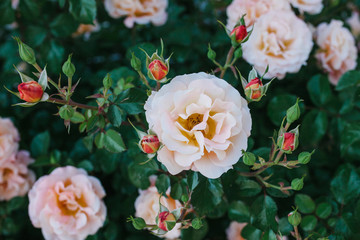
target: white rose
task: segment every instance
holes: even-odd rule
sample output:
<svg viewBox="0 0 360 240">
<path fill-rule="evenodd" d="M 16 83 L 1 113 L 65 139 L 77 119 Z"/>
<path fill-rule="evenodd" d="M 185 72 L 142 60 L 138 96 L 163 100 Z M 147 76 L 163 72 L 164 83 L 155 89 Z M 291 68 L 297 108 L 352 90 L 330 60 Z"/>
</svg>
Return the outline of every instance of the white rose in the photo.
<svg viewBox="0 0 360 240">
<path fill-rule="evenodd" d="M 12 154 L 16 153 L 16 152 L 18 148 L 18 143 L 20 139 L 20 137 L 18 131 L 10 119 L 6 118 L 1 118 L 0 116 L 0 163 L 6 161 Z"/>
<path fill-rule="evenodd" d="M 332 20 L 330 24 L 322 23 L 318 26 L 317 31 L 317 44 L 320 48 L 317 53 L 316 57 L 321 64 L 325 71 L 328 72 L 330 82 L 335 85 L 338 83 L 340 77 L 347 71 L 355 69 L 357 64 L 357 51 L 354 38 L 348 29 L 344 28 L 342 22 L 337 20 Z"/>
<path fill-rule="evenodd" d="M 291 10 L 288 0 L 234 0 L 227 8 L 226 12 L 228 17 L 227 26 L 231 31 L 245 13 L 246 14 L 245 18 L 245 22 L 247 26 L 253 25 L 256 20 L 263 15 L 272 10 Z"/>
<path fill-rule="evenodd" d="M 245 240 L 241 235 L 242 229 L 248 224 L 246 223 L 239 223 L 235 221 L 232 221 L 229 226 L 226 230 L 227 240 Z"/>
<path fill-rule="evenodd" d="M 291 4 L 296 8 L 298 8 L 300 12 L 306 12 L 310 14 L 317 14 L 321 12 L 323 8 L 323 5 L 322 0 L 290 0 Z"/>
<path fill-rule="evenodd" d="M 158 160 L 165 165 L 171 174 L 177 174 L 184 170 L 194 170 L 209 178 L 217 178 L 230 169 L 236 163 L 242 155 L 242 150 L 246 150 L 252 123 L 250 113 L 245 99 L 241 97 L 238 91 L 225 81 L 209 74 L 203 73 L 176 76 L 169 84 L 164 86 L 157 92 L 153 92 L 145 104 L 146 116 L 149 126 L 158 136 L 164 146 L 158 152 Z"/>
<path fill-rule="evenodd" d="M 355 11 L 353 11 L 351 17 L 347 19 L 348 20 L 346 22 L 350 25 L 351 29 L 352 32 L 355 37 L 358 37 L 360 34 L 360 22 L 359 13 Z"/>
<path fill-rule="evenodd" d="M 139 190 L 139 195 L 135 202 L 135 208 L 136 212 L 134 216 L 143 218 L 147 224 L 156 224 L 156 218 L 159 213 L 160 207 L 159 202 L 159 198 L 162 205 L 163 205 L 171 211 L 183 207 L 179 201 L 173 199 L 169 196 L 170 191 L 167 192 L 167 199 L 163 195 L 160 200 L 160 195 L 157 190 L 156 186 L 151 186 L 145 190 Z M 175 239 L 179 237 L 181 233 L 180 228 L 182 223 L 177 223 L 174 228 L 170 231 L 163 235 L 158 236 L 168 239 Z"/>
<path fill-rule="evenodd" d="M 281 79 L 285 77 L 286 73 L 297 73 L 300 69 L 302 65 L 305 65 L 313 46 L 311 31 L 306 24 L 291 11 L 272 11 L 259 18 L 249 39 L 243 46 L 243 56 L 246 61 L 255 67 L 258 72 L 263 74 L 269 64 L 269 71 L 265 77 L 268 78 L 277 77 Z"/>
<path fill-rule="evenodd" d="M 125 23 L 126 27 L 131 28 L 133 27 L 135 23 L 143 25 L 151 22 L 157 26 L 163 25 L 167 20 L 167 14 L 166 9 L 168 5 L 168 0 L 149 0 L 145 1 L 141 0 L 104 0 L 105 8 L 111 17 L 118 18 L 126 16 Z"/>
</svg>

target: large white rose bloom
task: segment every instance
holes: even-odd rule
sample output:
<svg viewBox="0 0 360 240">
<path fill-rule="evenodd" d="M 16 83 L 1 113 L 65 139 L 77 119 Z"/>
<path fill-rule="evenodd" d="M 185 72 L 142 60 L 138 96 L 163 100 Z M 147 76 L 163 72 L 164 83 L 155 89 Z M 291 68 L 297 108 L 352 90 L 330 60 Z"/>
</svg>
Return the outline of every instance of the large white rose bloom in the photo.
<svg viewBox="0 0 360 240">
<path fill-rule="evenodd" d="M 231 31 L 245 13 L 246 15 L 244 19 L 247 26 L 253 25 L 257 19 L 268 12 L 272 10 L 278 11 L 283 10 L 291 10 L 288 0 L 234 0 L 227 8 L 226 12 L 228 17 L 227 26 Z"/>
<path fill-rule="evenodd" d="M 264 73 L 269 64 L 269 71 L 264 78 L 269 78 L 276 77 L 280 79 L 285 77 L 286 73 L 297 73 L 303 65 L 305 65 L 313 46 L 312 38 L 312 34 L 308 26 L 291 11 L 272 11 L 259 18 L 249 39 L 243 46 L 243 56 L 246 61 L 255 67 L 255 68 L 260 74 Z"/>
<path fill-rule="evenodd" d="M 357 64 L 357 50 L 354 38 L 348 29 L 344 28 L 342 22 L 337 20 L 332 20 L 330 24 L 322 23 L 318 26 L 316 34 L 317 38 L 317 44 L 320 48 L 317 53 L 316 57 L 321 64 L 323 68 L 329 75 L 329 79 L 332 84 L 337 85 L 340 77 L 347 71 L 355 69 Z"/>
<path fill-rule="evenodd" d="M 105 8 L 111 17 L 118 18 L 126 16 L 124 23 L 126 27 L 131 28 L 133 27 L 135 23 L 142 25 L 145 24 L 151 23 L 157 26 L 163 25 L 167 20 L 168 15 L 167 14 L 166 9 L 168 5 L 168 0 L 114 0 L 104 0 Z"/>
<path fill-rule="evenodd" d="M 203 175 L 209 178 L 217 178 L 230 169 L 236 163 L 242 155 L 242 150 L 246 150 L 252 124 L 249 110 L 246 100 L 240 96 L 238 91 L 225 81 L 209 74 L 203 73 L 176 76 L 170 83 L 164 86 L 157 92 L 153 92 L 145 104 L 146 116 L 150 129 L 156 133 L 164 146 L 158 153 L 158 160 L 165 165 L 171 174 L 177 174 L 184 170 L 198 171 Z"/>
<path fill-rule="evenodd" d="M 323 8 L 323 5 L 322 0 L 290 0 L 291 4 L 296 8 L 298 8 L 300 12 L 306 12 L 310 14 L 317 14 L 321 12 Z"/>
</svg>

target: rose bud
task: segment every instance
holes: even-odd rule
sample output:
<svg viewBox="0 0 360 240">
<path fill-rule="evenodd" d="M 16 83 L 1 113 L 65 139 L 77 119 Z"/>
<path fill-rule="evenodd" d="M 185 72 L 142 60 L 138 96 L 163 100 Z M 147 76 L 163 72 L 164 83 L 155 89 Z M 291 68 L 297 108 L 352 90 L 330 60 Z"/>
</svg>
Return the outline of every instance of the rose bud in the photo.
<svg viewBox="0 0 360 240">
<path fill-rule="evenodd" d="M 241 43 L 246 37 L 248 34 L 246 27 L 247 26 L 241 25 L 236 27 L 235 27 L 230 34 L 230 36 L 233 40 L 234 37 L 234 39 L 237 43 Z"/>
<path fill-rule="evenodd" d="M 263 95 L 261 89 L 263 86 L 263 85 L 262 81 L 258 78 L 257 77 L 253 79 L 246 85 L 245 89 L 245 93 L 248 99 L 254 101 L 259 101 Z"/>
<path fill-rule="evenodd" d="M 298 226 L 301 222 L 302 218 L 301 220 L 301 214 L 297 212 L 297 210 L 294 211 L 289 213 L 288 216 L 288 220 L 290 224 L 294 226 Z"/>
<path fill-rule="evenodd" d="M 158 222 L 157 224 L 160 229 L 167 232 L 167 231 L 171 231 L 174 227 L 176 223 L 176 219 L 174 215 L 171 213 L 167 211 L 165 211 L 160 213 L 159 212 L 158 218 Z"/>
<path fill-rule="evenodd" d="M 18 90 L 20 94 L 20 99 L 30 103 L 34 103 L 40 101 L 42 97 L 44 92 L 43 89 L 39 83 L 35 81 L 31 81 L 27 82 L 24 82 L 18 85 Z"/>
<path fill-rule="evenodd" d="M 160 146 L 160 143 L 158 137 L 155 135 L 145 135 L 141 140 L 140 144 L 143 152 L 149 154 L 151 154 L 156 153 Z"/>
<path fill-rule="evenodd" d="M 283 152 L 287 153 L 291 153 L 297 148 L 298 142 L 298 137 L 296 133 L 292 132 L 286 132 L 279 137 L 278 141 L 278 145 Z"/>
<path fill-rule="evenodd" d="M 154 60 L 149 64 L 148 68 L 154 78 L 154 79 L 159 81 L 165 78 L 168 73 L 168 68 L 162 61 L 158 60 Z"/>
</svg>

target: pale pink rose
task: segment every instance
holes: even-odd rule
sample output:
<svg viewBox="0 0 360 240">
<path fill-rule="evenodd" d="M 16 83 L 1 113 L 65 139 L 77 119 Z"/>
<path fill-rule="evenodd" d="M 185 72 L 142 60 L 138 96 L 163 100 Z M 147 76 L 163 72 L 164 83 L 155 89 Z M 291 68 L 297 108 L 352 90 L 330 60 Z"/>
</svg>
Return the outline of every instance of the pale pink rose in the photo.
<svg viewBox="0 0 360 240">
<path fill-rule="evenodd" d="M 321 23 L 317 28 L 317 44 L 320 48 L 317 53 L 316 57 L 322 66 L 324 70 L 328 73 L 330 82 L 334 85 L 337 85 L 340 77 L 347 71 L 355 69 L 357 64 L 357 50 L 354 38 L 348 29 L 344 28 L 342 22 L 337 20 L 332 20 L 329 24 L 325 23 Z"/>
<path fill-rule="evenodd" d="M 13 154 L 5 161 L 0 164 L 0 201 L 5 200 L 9 200 L 15 197 L 20 196 L 25 196 L 31 187 L 35 180 L 35 175 L 32 171 L 28 169 L 28 165 L 34 162 L 34 160 L 30 158 L 29 152 L 25 151 L 20 151 L 16 154 Z"/>
<path fill-rule="evenodd" d="M 310 14 L 317 14 L 321 12 L 323 8 L 323 5 L 322 0 L 290 0 L 291 4 L 296 8 L 298 8 L 301 13 L 306 12 Z"/>
<path fill-rule="evenodd" d="M 231 222 L 229 227 L 226 230 L 227 240 L 244 240 L 246 239 L 241 236 L 242 229 L 248 224 L 246 223 L 239 223 L 235 221 Z"/>
<path fill-rule="evenodd" d="M 243 56 L 246 61 L 255 67 L 256 70 L 261 74 L 263 74 L 269 65 L 269 71 L 265 76 L 265 78 L 269 78 L 276 77 L 280 79 L 284 78 L 287 73 L 297 73 L 303 65 L 305 65 L 313 46 L 311 31 L 306 24 L 291 11 L 272 11 L 259 18 L 249 39 L 243 46 Z"/>
<path fill-rule="evenodd" d="M 150 128 L 158 137 L 163 146 L 158 152 L 158 160 L 165 165 L 171 174 L 177 174 L 184 170 L 198 171 L 207 178 L 217 178 L 230 169 L 236 163 L 242 155 L 242 150 L 246 150 L 252 124 L 251 116 L 245 99 L 241 97 L 238 91 L 225 81 L 209 74 L 203 73 L 176 76 L 169 84 L 165 85 L 157 92 L 153 92 L 145 104 L 146 116 Z"/>
<path fill-rule="evenodd" d="M 139 190 L 139 195 L 135 202 L 135 208 L 136 212 L 134 216 L 143 218 L 147 224 L 156 224 L 156 218 L 159 213 L 159 209 L 160 207 L 159 203 L 159 199 L 161 195 L 158 193 L 157 189 L 154 185 L 154 180 L 153 183 L 148 189 L 144 190 Z M 166 199 L 163 195 L 160 200 L 161 204 L 163 205 L 171 211 L 182 207 L 180 202 L 170 197 L 170 192 L 168 190 Z M 177 223 L 174 228 L 170 231 L 163 235 L 159 235 L 159 237 L 170 239 L 175 239 L 179 237 L 181 233 L 180 228 L 182 223 Z"/>
<path fill-rule="evenodd" d="M 351 17 L 347 19 L 346 23 L 347 22 L 350 25 L 352 34 L 356 37 L 359 37 L 360 35 L 360 22 L 359 13 L 355 11 L 353 11 Z"/>
<path fill-rule="evenodd" d="M 86 41 L 87 40 L 90 38 L 91 33 L 96 32 L 98 32 L 100 30 L 100 26 L 96 19 L 94 22 L 94 24 L 80 24 L 77 30 L 72 35 L 72 37 L 77 37 L 83 35 Z"/>
<path fill-rule="evenodd" d="M 291 8 L 288 0 L 234 0 L 227 8 L 226 12 L 228 17 L 227 24 L 228 30 L 232 30 L 239 21 L 242 16 L 246 14 L 245 19 L 244 17 L 245 22 L 248 27 L 253 25 L 257 19 L 268 12 L 272 10 L 278 11 L 283 10 L 290 10 Z"/>
<path fill-rule="evenodd" d="M 17 9 L 19 4 L 19 0 L 12 0 L 11 3 L 13 9 Z"/>
<path fill-rule="evenodd" d="M 18 143 L 20 139 L 20 137 L 18 131 L 10 119 L 0 117 L 0 164 L 4 161 L 5 161 L 13 154 L 17 151 L 18 147 Z"/>
<path fill-rule="evenodd" d="M 41 228 L 43 235 L 46 240 L 83 240 L 89 235 L 95 234 L 103 225 L 106 217 L 106 207 L 102 199 L 106 194 L 100 182 L 97 178 L 88 175 L 83 169 L 79 169 L 71 166 L 57 168 L 49 175 L 44 176 L 38 179 L 29 193 L 29 215 L 33 225 L 38 228 Z"/>
<path fill-rule="evenodd" d="M 156 26 L 164 25 L 167 20 L 167 14 L 166 9 L 168 5 L 168 0 L 114 0 L 104 0 L 105 8 L 110 16 L 114 18 L 118 18 L 126 16 L 124 23 L 126 27 L 131 28 L 133 27 L 135 23 L 142 25 L 150 23 L 150 22 Z"/>
</svg>

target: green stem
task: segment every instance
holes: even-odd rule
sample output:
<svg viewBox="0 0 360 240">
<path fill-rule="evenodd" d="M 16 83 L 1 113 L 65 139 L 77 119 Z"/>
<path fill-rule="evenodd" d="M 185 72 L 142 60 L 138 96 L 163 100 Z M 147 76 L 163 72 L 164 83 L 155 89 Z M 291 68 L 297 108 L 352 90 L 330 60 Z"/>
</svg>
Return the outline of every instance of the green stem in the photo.
<svg viewBox="0 0 360 240">
<path fill-rule="evenodd" d="M 94 106 L 92 106 L 75 102 L 70 99 L 69 101 L 64 100 L 60 99 L 52 98 L 50 98 L 46 101 L 49 102 L 54 103 L 62 105 L 68 105 L 84 109 L 97 110 L 98 110 L 98 107 Z"/>
<path fill-rule="evenodd" d="M 265 181 L 262 177 L 258 176 L 255 177 L 266 187 L 269 187 L 280 190 L 281 191 L 285 191 L 293 189 L 290 187 L 292 186 L 286 187 L 284 187 L 271 184 Z"/>
<path fill-rule="evenodd" d="M 275 164 L 278 164 L 281 158 L 284 153 L 284 151 L 283 153 L 280 149 L 280 152 L 278 152 L 277 156 L 274 161 Z"/>
<path fill-rule="evenodd" d="M 71 92 L 72 84 L 72 78 L 70 77 L 68 77 L 68 92 L 66 98 L 67 101 L 70 101 Z"/>
<path fill-rule="evenodd" d="M 151 90 L 152 90 L 151 86 L 150 86 L 148 81 L 144 75 L 141 71 L 138 71 L 138 75 L 139 74 L 141 79 L 146 86 Z"/>
<path fill-rule="evenodd" d="M 297 226 L 294 226 L 296 240 L 301 240 L 301 238 L 299 233 L 298 228 Z"/>
<path fill-rule="evenodd" d="M 227 57 L 226 62 L 223 68 L 222 69 L 220 76 L 221 80 L 224 77 L 225 73 L 229 66 L 229 64 L 233 56 L 235 50 L 236 49 L 232 46 L 229 51 Z"/>
</svg>

